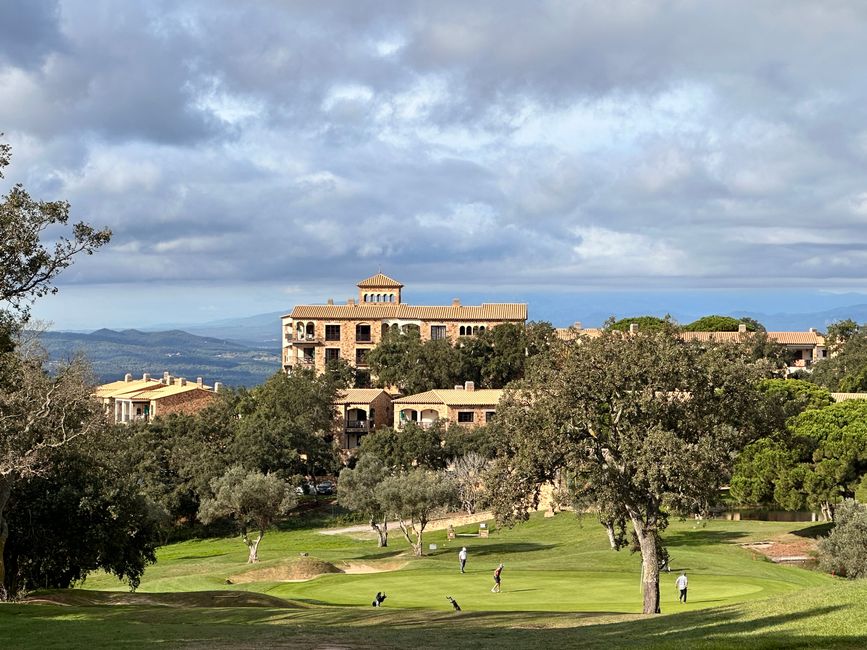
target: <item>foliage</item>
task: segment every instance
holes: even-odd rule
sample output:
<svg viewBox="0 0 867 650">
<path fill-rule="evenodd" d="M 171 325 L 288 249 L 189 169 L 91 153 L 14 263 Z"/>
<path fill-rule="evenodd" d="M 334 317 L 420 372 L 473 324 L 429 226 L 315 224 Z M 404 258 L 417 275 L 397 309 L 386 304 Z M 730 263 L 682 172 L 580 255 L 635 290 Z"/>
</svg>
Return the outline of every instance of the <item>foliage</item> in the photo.
<svg viewBox="0 0 867 650">
<path fill-rule="evenodd" d="M 388 471 L 379 459 L 370 454 L 364 454 L 359 459 L 354 469 L 344 468 L 340 473 L 338 484 L 338 501 L 341 506 L 362 514 L 368 518 L 370 526 L 378 534 L 378 547 L 386 547 L 388 539 L 387 513 L 379 499 L 377 494 L 380 483 L 388 476 Z"/>
<path fill-rule="evenodd" d="M 762 381 L 759 386 L 766 397 L 766 413 L 762 421 L 768 426 L 762 435 L 774 435 L 784 430 L 788 420 L 807 410 L 822 408 L 831 405 L 834 401 L 829 391 L 808 381 L 796 379 L 781 379 L 777 378 Z"/>
<path fill-rule="evenodd" d="M 603 328 L 610 331 L 628 332 L 632 324 L 637 325 L 640 332 L 670 331 L 678 328 L 677 324 L 668 314 L 663 318 L 647 315 L 642 316 L 629 317 L 616 320 L 613 315 L 604 323 Z"/>
<path fill-rule="evenodd" d="M 450 423 L 442 436 L 442 450 L 446 458 L 457 458 L 472 453 L 477 454 L 490 460 L 496 455 L 498 430 L 494 424 L 469 427 L 454 423 Z"/>
<path fill-rule="evenodd" d="M 368 355 L 368 363 L 372 373 L 376 378 L 376 385 L 381 387 L 394 386 L 404 394 L 414 394 L 462 382 L 461 354 L 446 339 L 422 341 L 418 329 L 412 328 L 405 332 L 389 331 L 382 340 Z"/>
<path fill-rule="evenodd" d="M 249 471 L 240 466 L 235 466 L 230 468 L 221 476 L 212 480 L 211 485 L 214 497 L 203 500 L 198 515 L 205 524 L 221 518 L 230 518 L 236 521 L 240 529 L 244 543 L 249 547 L 249 563 L 258 562 L 258 547 L 267 529 L 271 527 L 277 518 L 285 514 L 298 504 L 293 488 L 275 475 L 265 475 L 258 471 Z M 249 537 L 249 529 L 258 530 L 258 538 L 254 540 Z"/>
<path fill-rule="evenodd" d="M 867 330 L 862 326 L 854 326 L 854 321 L 844 321 L 829 327 L 829 337 L 833 335 L 828 348 L 834 351 L 835 355 L 817 362 L 810 376 L 810 380 L 835 392 L 867 392 Z"/>
<path fill-rule="evenodd" d="M 725 345 L 700 346 L 682 341 L 675 331 L 643 332 L 627 337 L 610 329 L 598 338 L 568 345 L 549 367 L 541 368 L 507 394 L 498 411 L 497 422 L 503 429 L 501 452 L 492 471 L 493 506 L 499 522 L 510 523 L 525 519 L 528 508 L 538 503 L 541 485 L 565 470 L 572 474 L 573 499 L 604 513 L 615 528 L 630 522 L 641 546 L 644 569 L 645 613 L 655 613 L 658 605 L 657 533 L 666 528 L 668 511 L 683 513 L 704 511 L 717 496 L 720 485 L 727 481 L 734 456 L 755 434 L 754 426 L 763 400 L 756 386 L 766 366 L 753 363 L 743 346 Z"/>
<path fill-rule="evenodd" d="M 90 453 L 76 449 L 59 452 L 45 471 L 18 482 L 9 503 L 7 514 L 10 524 L 10 537 L 6 549 L 7 574 L 5 587 L 8 593 L 37 588 L 66 588 L 85 579 L 88 573 L 100 568 L 127 581 L 133 590 L 137 587 L 146 565 L 155 562 L 155 549 L 159 540 L 158 515 L 149 502 L 139 494 L 134 478 L 104 464 Z"/>
<path fill-rule="evenodd" d="M 286 480 L 293 475 L 335 471 L 337 463 L 336 454 L 328 433 L 334 420 L 334 401 L 338 390 L 343 387 L 330 372 L 315 375 L 313 371 L 297 371 L 289 375 L 282 372 L 275 373 L 269 380 L 249 392 L 249 398 L 237 424 L 237 435 L 231 451 L 235 463 L 266 473 L 279 472 Z"/>
<path fill-rule="evenodd" d="M 430 519 L 435 513 L 455 504 L 457 495 L 453 481 L 444 473 L 421 468 L 415 468 L 389 477 L 382 481 L 378 489 L 377 494 L 384 511 L 390 516 L 396 517 L 402 533 L 417 557 L 423 555 L 423 534 Z"/>
<path fill-rule="evenodd" d="M 819 542 L 819 559 L 821 568 L 835 575 L 850 578 L 867 578 L 867 506 L 848 499 L 837 508 L 835 525 L 830 534 Z"/>
<path fill-rule="evenodd" d="M 700 318 L 682 327 L 682 331 L 693 332 L 738 332 L 741 324 L 746 325 L 747 331 L 752 332 L 765 329 L 752 319 L 740 319 L 728 316 L 714 315 L 708 315 Z"/>
<path fill-rule="evenodd" d="M 386 428 L 378 429 L 362 438 L 360 453 L 361 457 L 369 455 L 378 459 L 390 470 L 407 470 L 417 466 L 433 469 L 444 469 L 449 458 L 442 444 L 444 423 L 438 421 L 429 427 L 423 427 L 413 422 L 408 422 L 400 429 Z"/>
</svg>

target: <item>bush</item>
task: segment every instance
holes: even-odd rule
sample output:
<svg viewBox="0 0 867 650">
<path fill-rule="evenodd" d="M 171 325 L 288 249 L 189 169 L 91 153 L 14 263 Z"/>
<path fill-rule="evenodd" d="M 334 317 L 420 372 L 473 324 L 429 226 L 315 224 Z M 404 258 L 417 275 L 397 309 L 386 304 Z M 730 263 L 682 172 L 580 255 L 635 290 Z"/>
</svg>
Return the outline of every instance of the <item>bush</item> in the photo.
<svg viewBox="0 0 867 650">
<path fill-rule="evenodd" d="M 849 578 L 860 578 L 867 577 L 867 507 L 848 499 L 836 509 L 835 526 L 828 537 L 819 542 L 819 559 L 821 568 L 833 574 Z"/>
</svg>

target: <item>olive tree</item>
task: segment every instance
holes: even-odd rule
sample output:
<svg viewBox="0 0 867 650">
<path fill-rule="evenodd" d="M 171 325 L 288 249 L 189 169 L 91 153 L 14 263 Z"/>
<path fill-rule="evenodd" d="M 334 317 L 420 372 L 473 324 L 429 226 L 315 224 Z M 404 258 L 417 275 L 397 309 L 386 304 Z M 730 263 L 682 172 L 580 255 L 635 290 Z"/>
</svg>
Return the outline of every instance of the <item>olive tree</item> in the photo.
<svg viewBox="0 0 867 650">
<path fill-rule="evenodd" d="M 354 469 L 344 468 L 340 474 L 338 484 L 338 501 L 340 505 L 352 511 L 361 513 L 368 518 L 371 529 L 378 533 L 378 547 L 388 547 L 388 513 L 378 497 L 378 490 L 381 483 L 388 475 L 387 470 L 379 459 L 372 455 L 367 454 L 360 458 Z"/>
</svg>

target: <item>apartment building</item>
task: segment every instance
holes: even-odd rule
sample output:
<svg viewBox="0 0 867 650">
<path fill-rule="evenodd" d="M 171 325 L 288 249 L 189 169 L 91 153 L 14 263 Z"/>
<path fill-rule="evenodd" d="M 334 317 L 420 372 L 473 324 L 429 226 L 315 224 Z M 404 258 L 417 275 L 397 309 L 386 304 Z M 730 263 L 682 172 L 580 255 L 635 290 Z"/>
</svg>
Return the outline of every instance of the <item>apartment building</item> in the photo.
<svg viewBox="0 0 867 650">
<path fill-rule="evenodd" d="M 480 305 L 463 305 L 456 299 L 448 306 L 421 306 L 404 303 L 402 297 L 403 284 L 380 273 L 357 283 L 357 297 L 349 299 L 345 304 L 336 304 L 330 299 L 323 305 L 299 305 L 282 318 L 283 367 L 288 372 L 295 368 L 310 368 L 321 372 L 329 361 L 343 359 L 356 368 L 363 369 L 367 367 L 367 356 L 388 331 L 416 329 L 423 340 L 447 339 L 454 342 L 462 337 L 474 335 L 503 323 L 524 323 L 527 318 L 527 305 L 523 303 L 484 303 Z"/>
<path fill-rule="evenodd" d="M 394 421 L 393 427 L 398 430 L 410 421 L 424 427 L 429 427 L 441 420 L 470 427 L 484 425 L 493 421 L 497 406 L 504 392 L 502 389 L 475 389 L 474 382 L 468 381 L 462 386 L 456 386 L 452 389 L 438 389 L 399 398 L 393 401 Z"/>
<path fill-rule="evenodd" d="M 174 413 L 192 414 L 210 404 L 222 385 L 218 381 L 213 387 L 205 385 L 201 376 L 193 382 L 181 377 L 173 377 L 167 371 L 160 380 L 154 379 L 147 373 L 143 374 L 142 379 L 133 379 L 131 374 L 126 374 L 123 380 L 97 386 L 95 397 L 100 400 L 107 415 L 117 423 L 126 423 L 138 421 L 148 422 L 158 416 L 164 416 Z"/>
<path fill-rule="evenodd" d="M 339 392 L 334 403 L 337 415 L 335 427 L 340 447 L 347 450 L 357 448 L 364 436 L 378 429 L 390 426 L 392 422 L 392 396 L 382 389 L 365 389 L 349 388 Z"/>
</svg>

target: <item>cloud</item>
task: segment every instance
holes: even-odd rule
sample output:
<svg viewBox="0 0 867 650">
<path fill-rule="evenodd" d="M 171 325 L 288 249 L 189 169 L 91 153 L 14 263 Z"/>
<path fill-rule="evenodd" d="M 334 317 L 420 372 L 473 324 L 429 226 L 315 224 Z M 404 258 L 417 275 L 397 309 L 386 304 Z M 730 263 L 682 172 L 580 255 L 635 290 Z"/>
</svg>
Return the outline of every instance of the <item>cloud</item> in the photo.
<svg viewBox="0 0 867 650">
<path fill-rule="evenodd" d="M 15 149 L 7 181 L 22 181 L 38 196 L 70 199 L 76 214 L 115 231 L 111 247 L 82 262 L 63 281 L 80 283 L 191 281 L 301 287 L 341 286 L 382 268 L 413 284 L 507 287 L 533 281 L 559 287 L 774 287 L 784 282 L 814 287 L 849 286 L 865 279 L 864 244 L 867 84 L 855 62 L 867 58 L 867 9 L 856 3 L 832 6 L 803 2 L 744 3 L 539 1 L 346 3 L 259 1 L 125 2 L 63 0 L 57 3 L 25 3 L 13 30 L 0 9 L 0 126 Z"/>
</svg>

